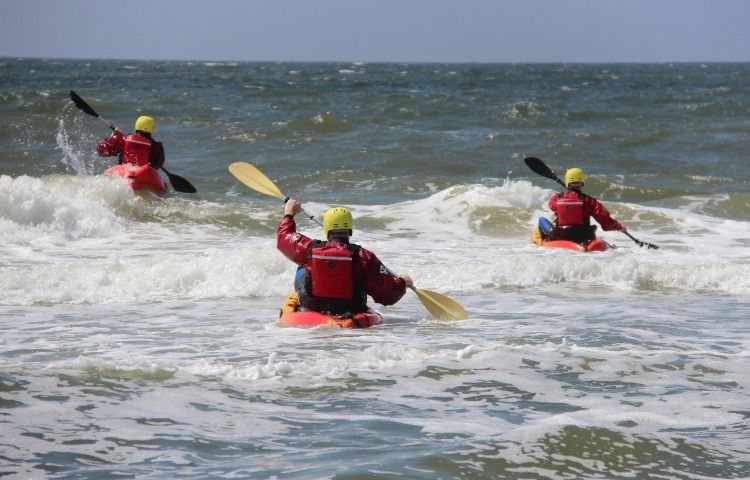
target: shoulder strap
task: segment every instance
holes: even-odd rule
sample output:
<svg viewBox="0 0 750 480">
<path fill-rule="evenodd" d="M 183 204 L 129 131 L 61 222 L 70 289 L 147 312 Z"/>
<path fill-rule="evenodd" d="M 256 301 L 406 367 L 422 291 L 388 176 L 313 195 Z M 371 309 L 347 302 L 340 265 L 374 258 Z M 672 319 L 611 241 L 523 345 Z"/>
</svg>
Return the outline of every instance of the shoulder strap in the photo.
<svg viewBox="0 0 750 480">
<path fill-rule="evenodd" d="M 316 239 L 311 242 L 308 252 L 308 259 L 312 259 L 312 250 L 316 248 L 319 248 L 325 245 L 327 242 L 320 240 Z"/>
<path fill-rule="evenodd" d="M 352 300 L 355 302 L 362 298 L 363 303 L 366 303 L 366 293 L 365 288 L 367 287 L 357 285 L 357 273 L 360 269 L 358 260 L 361 246 L 351 243 L 346 246 L 352 253 Z"/>
</svg>

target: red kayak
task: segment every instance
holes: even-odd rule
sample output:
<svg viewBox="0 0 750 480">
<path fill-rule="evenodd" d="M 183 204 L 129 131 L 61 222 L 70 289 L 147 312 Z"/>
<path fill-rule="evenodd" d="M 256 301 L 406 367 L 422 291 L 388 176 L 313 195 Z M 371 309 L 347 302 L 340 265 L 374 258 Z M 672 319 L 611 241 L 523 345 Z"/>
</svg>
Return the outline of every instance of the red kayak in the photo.
<svg viewBox="0 0 750 480">
<path fill-rule="evenodd" d="M 382 323 L 382 316 L 378 313 L 374 311 L 369 311 L 364 313 L 360 313 L 348 318 L 333 315 L 329 315 L 313 311 L 298 311 L 299 304 L 296 292 L 289 295 L 280 312 L 279 321 L 286 326 L 295 327 L 311 327 L 323 325 L 344 328 L 367 328 Z"/>
<path fill-rule="evenodd" d="M 537 245 L 544 247 L 559 248 L 567 249 L 582 252 L 591 252 L 595 251 L 602 252 L 608 250 L 611 246 L 606 242 L 597 238 L 586 244 L 582 244 L 568 240 L 543 240 L 539 229 L 534 229 L 532 236 L 532 242 Z"/>
<path fill-rule="evenodd" d="M 131 164 L 119 164 L 106 169 L 103 175 L 124 177 L 129 180 L 132 188 L 135 192 L 144 191 L 150 191 L 160 196 L 168 192 L 168 186 L 158 170 L 148 165 L 138 166 Z"/>
</svg>

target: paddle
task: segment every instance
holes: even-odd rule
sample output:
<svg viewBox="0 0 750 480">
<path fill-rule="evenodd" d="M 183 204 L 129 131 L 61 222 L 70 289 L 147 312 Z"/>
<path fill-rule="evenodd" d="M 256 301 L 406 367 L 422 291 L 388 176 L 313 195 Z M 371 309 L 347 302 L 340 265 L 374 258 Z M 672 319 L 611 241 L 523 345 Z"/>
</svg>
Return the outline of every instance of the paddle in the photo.
<svg viewBox="0 0 750 480">
<path fill-rule="evenodd" d="M 435 317 L 441 320 L 461 320 L 469 318 L 466 310 L 454 300 L 442 294 L 432 291 L 421 289 L 411 286 L 411 288 L 428 311 Z M 276 185 L 257 168 L 245 162 L 238 162 L 230 165 L 229 170 L 238 180 L 250 188 L 259 192 L 282 200 L 286 202 L 289 198 L 282 193 Z M 318 220 L 303 209 L 302 212 L 318 225 L 322 225 Z M 393 271 L 388 270 L 391 275 L 398 276 Z"/>
<path fill-rule="evenodd" d="M 541 176 L 554 180 L 562 186 L 567 188 L 563 181 L 561 181 L 547 165 L 541 160 L 535 157 L 526 157 L 524 160 L 528 167 L 536 173 Z"/>
<path fill-rule="evenodd" d="M 175 191 L 183 193 L 196 193 L 197 191 L 195 187 L 188 181 L 184 178 L 177 175 L 171 173 L 162 166 L 159 168 L 167 175 L 169 179 L 171 184 Z"/>
<path fill-rule="evenodd" d="M 70 93 L 70 98 L 80 110 L 89 115 L 97 118 L 105 124 L 109 128 L 114 131 L 117 129 L 115 126 L 102 117 L 75 92 L 71 90 Z M 168 177 L 175 191 L 183 193 L 196 193 L 195 187 L 188 181 L 182 177 L 169 172 L 162 166 L 160 168 Z"/>
<path fill-rule="evenodd" d="M 630 234 L 628 231 L 622 232 L 629 237 L 631 239 L 637 244 L 642 247 L 646 246 L 647 248 L 654 249 L 659 249 L 660 247 L 654 244 L 649 243 L 647 242 L 641 241 Z"/>
<path fill-rule="evenodd" d="M 567 189 L 566 185 L 556 175 L 543 161 L 535 157 L 527 157 L 523 160 L 530 169 L 539 175 L 554 180 Z M 625 231 L 623 233 L 633 240 L 637 244 L 642 247 L 645 246 L 651 249 L 659 249 L 658 246 L 650 243 L 641 241 L 634 237 L 629 232 Z"/>
</svg>

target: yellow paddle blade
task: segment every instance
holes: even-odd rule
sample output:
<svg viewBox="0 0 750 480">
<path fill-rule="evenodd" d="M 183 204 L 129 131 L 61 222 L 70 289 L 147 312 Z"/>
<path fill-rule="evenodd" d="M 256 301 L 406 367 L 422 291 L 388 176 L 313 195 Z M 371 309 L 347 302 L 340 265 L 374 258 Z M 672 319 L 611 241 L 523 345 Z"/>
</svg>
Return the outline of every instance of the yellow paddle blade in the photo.
<svg viewBox="0 0 750 480">
<path fill-rule="evenodd" d="M 270 179 L 254 166 L 244 162 L 237 162 L 232 164 L 228 167 L 229 171 L 241 182 L 250 188 L 264 194 L 284 200 L 286 197 Z"/>
<path fill-rule="evenodd" d="M 433 291 L 413 288 L 414 292 L 425 307 L 435 318 L 442 320 L 463 320 L 468 318 L 467 312 L 459 303 L 444 295 Z"/>
</svg>

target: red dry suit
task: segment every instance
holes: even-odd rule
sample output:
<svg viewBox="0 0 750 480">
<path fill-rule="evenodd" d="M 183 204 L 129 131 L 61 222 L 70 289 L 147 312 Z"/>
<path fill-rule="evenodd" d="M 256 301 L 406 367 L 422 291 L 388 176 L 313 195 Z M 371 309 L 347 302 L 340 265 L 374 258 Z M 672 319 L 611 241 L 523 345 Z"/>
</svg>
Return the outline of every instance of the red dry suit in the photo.
<svg viewBox="0 0 750 480">
<path fill-rule="evenodd" d="M 295 285 L 302 306 L 312 310 L 323 311 L 339 314 L 347 312 L 353 314 L 367 311 L 367 295 L 371 296 L 375 302 L 385 305 L 391 305 L 399 301 L 406 292 L 406 283 L 403 279 L 394 277 L 373 253 L 362 247 L 337 241 L 323 241 L 315 240 L 296 232 L 296 223 L 292 215 L 285 215 L 277 228 L 277 248 L 289 259 L 304 269 L 306 284 L 303 291 Z"/>
<path fill-rule="evenodd" d="M 612 217 L 606 208 L 597 200 L 577 190 L 567 190 L 566 192 L 555 194 L 549 201 L 549 207 L 557 216 L 555 232 L 559 238 L 564 238 L 569 235 L 563 235 L 562 230 L 569 228 L 575 230 L 588 231 L 590 224 L 590 216 L 594 218 L 602 227 L 604 231 L 622 230 L 622 225 Z M 593 239 L 593 230 L 590 237 L 585 239 Z M 575 237 L 583 234 L 576 232 Z M 569 239 L 578 241 L 576 238 Z"/>
<path fill-rule="evenodd" d="M 106 138 L 99 142 L 97 146 L 97 153 L 102 156 L 120 156 L 120 163 L 127 163 L 139 166 L 148 164 L 155 168 L 160 168 L 164 162 L 164 152 L 162 143 L 156 141 L 149 137 L 138 134 L 131 134 L 124 136 L 119 131 L 115 131 L 112 136 Z"/>
</svg>

